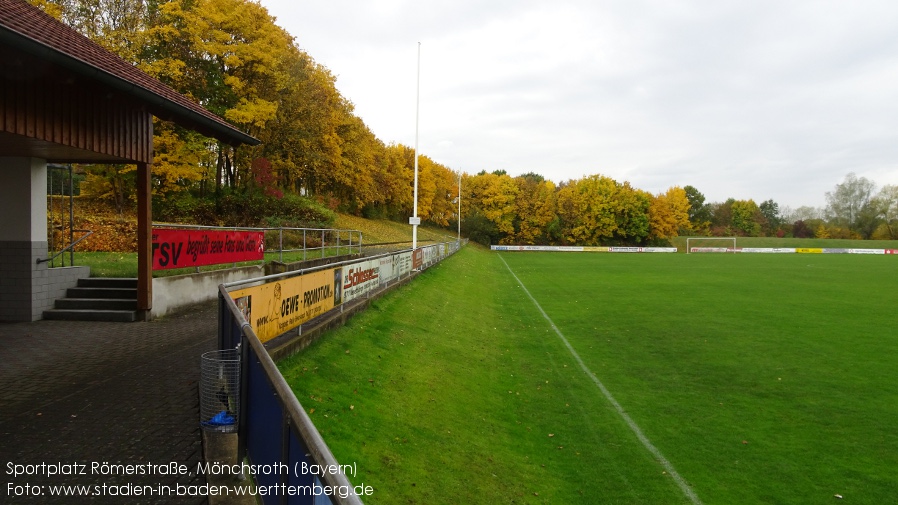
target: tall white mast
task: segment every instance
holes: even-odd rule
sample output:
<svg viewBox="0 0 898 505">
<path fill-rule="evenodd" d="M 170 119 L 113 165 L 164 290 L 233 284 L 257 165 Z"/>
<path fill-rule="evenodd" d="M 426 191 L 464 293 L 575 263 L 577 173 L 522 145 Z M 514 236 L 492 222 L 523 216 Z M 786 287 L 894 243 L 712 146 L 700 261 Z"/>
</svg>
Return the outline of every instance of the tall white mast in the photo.
<svg viewBox="0 0 898 505">
<path fill-rule="evenodd" d="M 416 113 L 416 125 L 414 155 L 414 206 L 413 217 L 409 220 L 413 228 L 413 233 L 412 248 L 417 249 L 417 227 L 420 222 L 418 215 L 418 170 L 419 144 L 418 140 L 419 128 L 420 89 L 420 65 L 421 43 L 418 42 L 417 80 Z"/>
</svg>

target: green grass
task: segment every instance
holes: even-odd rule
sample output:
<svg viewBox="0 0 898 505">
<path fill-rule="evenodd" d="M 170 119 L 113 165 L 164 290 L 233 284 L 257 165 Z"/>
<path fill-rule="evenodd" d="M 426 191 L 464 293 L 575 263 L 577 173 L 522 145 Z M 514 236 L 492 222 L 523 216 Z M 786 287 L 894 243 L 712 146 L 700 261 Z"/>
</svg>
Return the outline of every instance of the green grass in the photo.
<svg viewBox="0 0 898 505">
<path fill-rule="evenodd" d="M 137 253 L 131 252 L 75 252 L 75 266 L 81 266 L 86 265 L 91 267 L 91 277 L 119 277 L 132 278 L 137 277 Z M 166 270 L 157 270 L 153 272 L 153 277 L 164 277 L 195 273 L 196 267 L 189 267 Z M 215 265 L 199 267 L 201 272 L 230 268 L 234 265 L 233 264 Z M 238 262 L 236 266 L 259 265 L 259 261 Z M 298 253 L 299 259 L 301 259 L 301 253 Z M 297 253 L 289 253 L 295 256 Z M 274 255 L 273 260 L 278 258 Z"/>
<path fill-rule="evenodd" d="M 894 297 L 898 264 L 895 257 L 832 255 L 653 255 L 501 253 L 584 360 L 648 437 L 707 504 L 820 503 L 844 496 L 842 503 L 888 503 L 898 496 L 898 392 Z M 495 254 L 470 246 L 406 287 L 378 301 L 367 311 L 305 352 L 279 365 L 341 463 L 357 462 L 360 474 L 352 481 L 376 487 L 368 503 L 683 503 L 687 500 L 581 370 Z"/>
<path fill-rule="evenodd" d="M 383 219 L 374 220 L 345 214 L 338 214 L 334 227 L 342 229 L 362 230 L 363 238 L 363 244 L 370 244 L 406 241 L 410 242 L 412 238 L 412 230 L 409 224 Z M 457 235 L 453 229 L 441 229 L 429 223 L 418 227 L 418 241 L 434 241 L 441 242 L 449 240 L 455 240 Z"/>
<path fill-rule="evenodd" d="M 549 255 L 507 255 L 507 259 L 588 364 L 707 503 L 811 503 L 842 495 L 854 503 L 883 503 L 898 495 L 898 437 L 893 428 L 898 422 L 898 386 L 893 379 L 898 359 L 898 339 L 893 332 L 896 261 L 893 257 L 757 255 L 717 256 L 575 256 L 562 261 Z"/>
<path fill-rule="evenodd" d="M 91 277 L 137 277 L 137 253 L 97 252 L 77 252 L 75 256 L 75 265 L 91 265 Z M 292 251 L 281 254 L 276 252 L 272 253 L 265 253 L 265 262 L 282 261 L 286 263 L 303 261 L 303 252 Z M 157 270 L 153 271 L 153 277 L 165 277 L 197 273 L 196 267 L 188 267 L 164 270 Z M 211 265 L 198 267 L 200 272 L 228 269 L 234 267 L 233 263 Z M 337 254 L 347 254 L 358 251 L 357 247 L 340 249 L 332 248 L 324 253 L 328 256 L 333 256 Z M 305 259 L 316 259 L 321 257 L 321 251 L 308 251 Z M 235 263 L 238 267 L 263 264 L 260 260 Z"/>
</svg>

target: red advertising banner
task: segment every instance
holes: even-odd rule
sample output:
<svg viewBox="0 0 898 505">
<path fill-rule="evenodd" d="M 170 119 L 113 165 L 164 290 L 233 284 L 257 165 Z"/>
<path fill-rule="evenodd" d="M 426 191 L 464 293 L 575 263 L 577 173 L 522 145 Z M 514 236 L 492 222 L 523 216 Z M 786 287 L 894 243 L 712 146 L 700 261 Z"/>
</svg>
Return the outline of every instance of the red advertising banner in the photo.
<svg viewBox="0 0 898 505">
<path fill-rule="evenodd" d="M 263 232 L 257 231 L 186 230 L 172 229 L 153 229 L 152 237 L 153 270 L 158 270 L 258 260 L 263 260 Z"/>
</svg>

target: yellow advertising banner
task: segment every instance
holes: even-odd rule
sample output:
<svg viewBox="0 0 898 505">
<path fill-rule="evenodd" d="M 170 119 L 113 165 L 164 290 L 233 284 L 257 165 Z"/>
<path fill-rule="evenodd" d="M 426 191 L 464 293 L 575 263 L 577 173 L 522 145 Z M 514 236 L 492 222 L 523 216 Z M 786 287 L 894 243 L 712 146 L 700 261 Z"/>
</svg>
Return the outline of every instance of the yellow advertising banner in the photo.
<svg viewBox="0 0 898 505">
<path fill-rule="evenodd" d="M 265 342 L 318 316 L 323 314 L 341 303 L 342 269 L 330 269 L 233 291 L 229 293 L 260 340 Z"/>
<path fill-rule="evenodd" d="M 797 253 L 814 254 L 822 254 L 824 249 L 820 248 L 797 248 L 796 251 Z"/>
</svg>

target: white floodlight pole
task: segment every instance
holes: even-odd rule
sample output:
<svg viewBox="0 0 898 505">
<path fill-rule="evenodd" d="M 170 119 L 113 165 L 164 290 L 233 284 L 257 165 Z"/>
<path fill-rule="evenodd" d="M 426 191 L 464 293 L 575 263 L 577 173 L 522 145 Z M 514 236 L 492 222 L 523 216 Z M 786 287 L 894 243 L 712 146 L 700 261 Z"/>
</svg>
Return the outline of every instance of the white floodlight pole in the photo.
<svg viewBox="0 0 898 505">
<path fill-rule="evenodd" d="M 420 89 L 420 65 L 421 43 L 418 42 L 417 80 L 416 113 L 416 125 L 414 155 L 414 207 L 413 216 L 409 221 L 413 228 L 412 250 L 417 249 L 417 227 L 420 222 L 418 215 L 418 170 L 419 144 L 418 140 L 419 128 Z"/>
<path fill-rule="evenodd" d="M 461 170 L 459 170 L 458 177 L 458 213 L 457 217 L 458 223 L 458 236 L 457 241 L 460 245 L 461 216 L 461 187 L 462 175 Z"/>
</svg>

